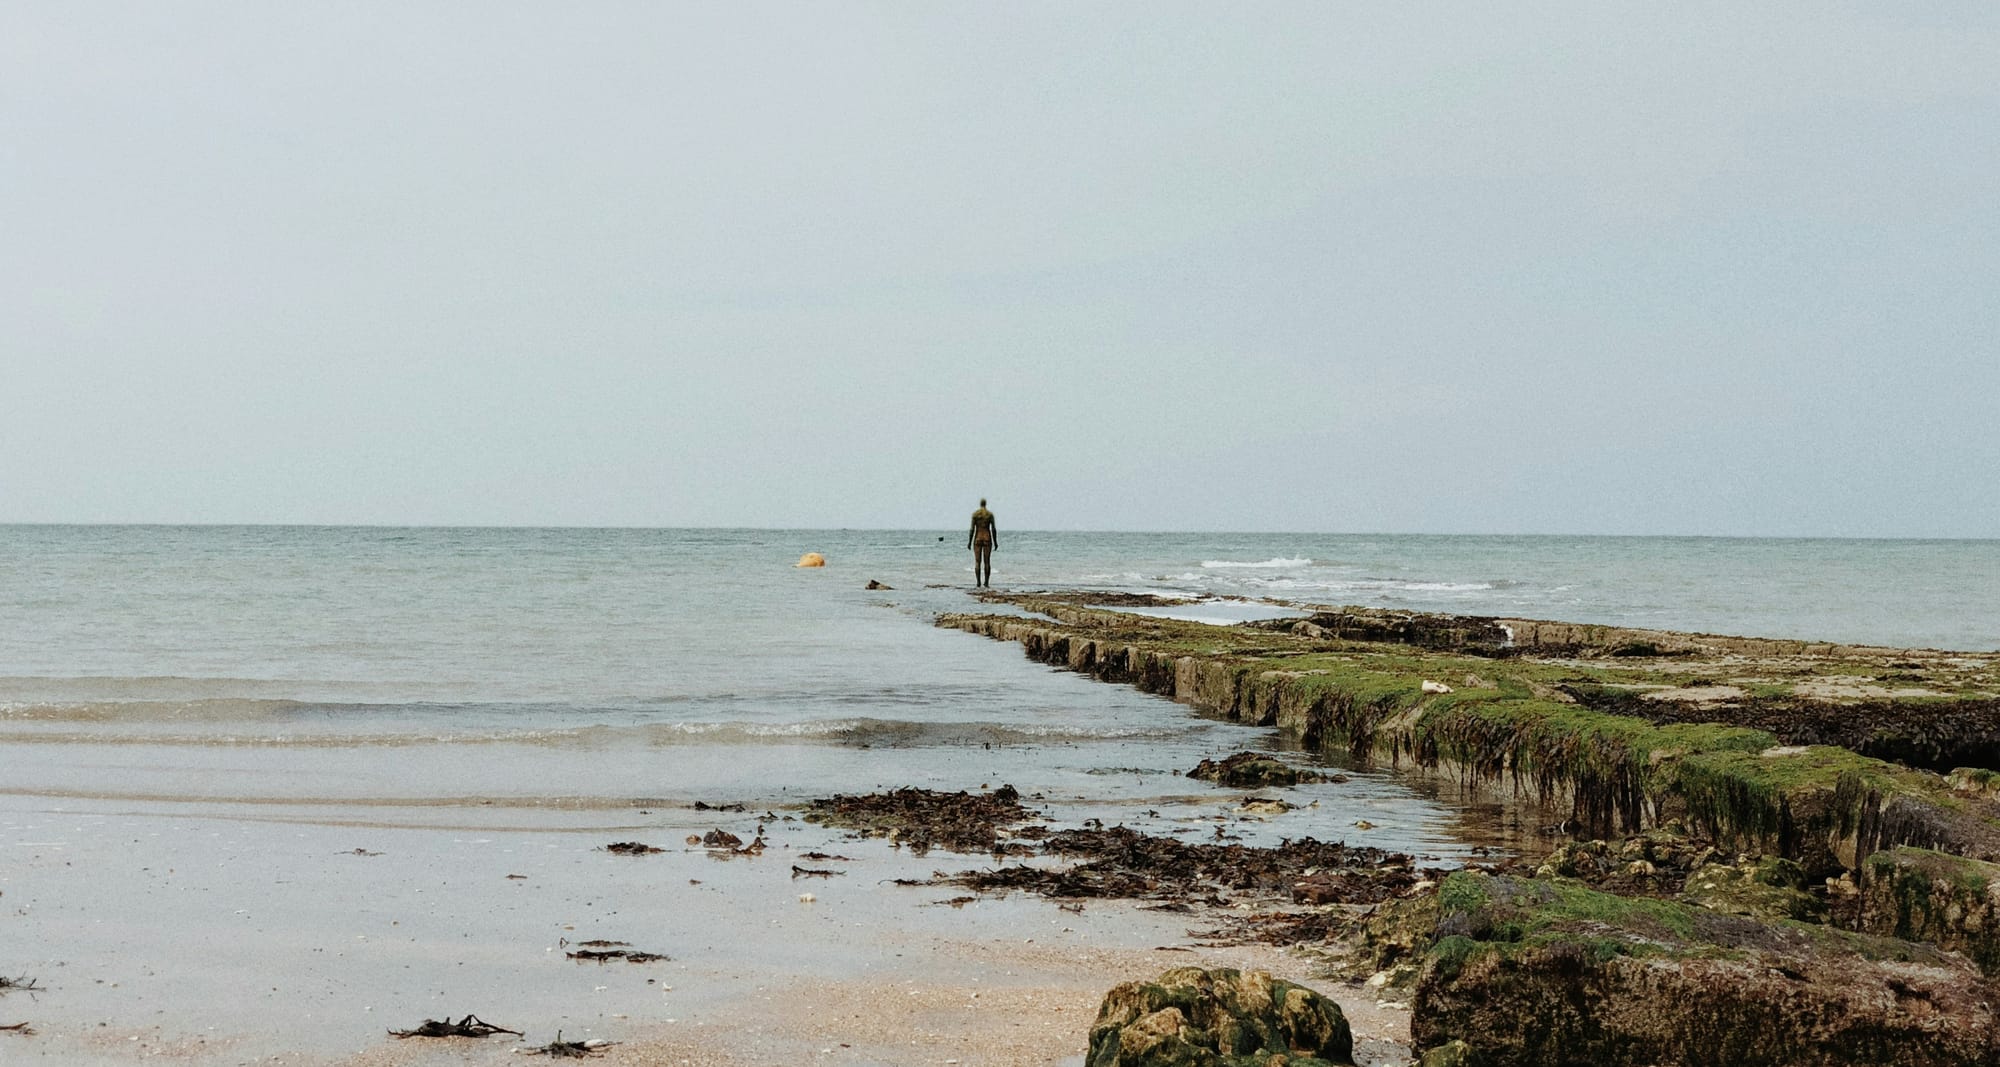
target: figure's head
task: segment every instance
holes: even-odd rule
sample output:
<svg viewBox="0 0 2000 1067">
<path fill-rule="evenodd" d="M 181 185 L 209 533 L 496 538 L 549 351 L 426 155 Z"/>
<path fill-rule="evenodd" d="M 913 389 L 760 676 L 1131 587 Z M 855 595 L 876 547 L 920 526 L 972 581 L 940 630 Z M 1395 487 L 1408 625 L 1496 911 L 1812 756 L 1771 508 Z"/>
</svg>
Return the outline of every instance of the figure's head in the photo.
<svg viewBox="0 0 2000 1067">
<path fill-rule="evenodd" d="M 987 506 L 987 501 L 985 498 L 981 498 L 979 502 L 979 507 L 983 508 Z"/>
</svg>

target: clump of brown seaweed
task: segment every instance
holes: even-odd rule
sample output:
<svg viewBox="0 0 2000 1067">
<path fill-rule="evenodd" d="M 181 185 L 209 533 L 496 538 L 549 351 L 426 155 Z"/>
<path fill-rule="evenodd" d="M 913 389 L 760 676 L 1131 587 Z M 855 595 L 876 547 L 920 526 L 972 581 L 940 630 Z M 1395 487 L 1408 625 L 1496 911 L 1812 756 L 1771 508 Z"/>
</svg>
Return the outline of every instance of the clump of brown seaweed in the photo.
<svg viewBox="0 0 2000 1067">
<path fill-rule="evenodd" d="M 922 856 L 934 846 L 966 853 L 1029 854 L 1033 848 L 1014 840 L 1002 840 L 1002 832 L 1034 818 L 1036 813 L 1020 804 L 1020 793 L 1010 785 L 1003 785 L 989 793 L 946 792 L 907 788 L 877 794 L 841 795 L 813 801 L 805 817 L 809 821 L 855 831 L 863 836 L 886 837 Z M 1008 833 L 1009 838 L 1034 837 L 1032 828 Z"/>
</svg>

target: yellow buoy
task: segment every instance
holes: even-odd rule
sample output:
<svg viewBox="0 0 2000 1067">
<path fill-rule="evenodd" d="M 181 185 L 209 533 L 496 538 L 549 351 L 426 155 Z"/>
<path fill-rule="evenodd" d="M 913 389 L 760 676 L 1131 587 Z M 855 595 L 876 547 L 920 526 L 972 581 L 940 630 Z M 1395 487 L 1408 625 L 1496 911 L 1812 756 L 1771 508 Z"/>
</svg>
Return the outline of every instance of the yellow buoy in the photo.
<svg viewBox="0 0 2000 1067">
<path fill-rule="evenodd" d="M 796 566 L 800 568 L 812 568 L 823 567 L 827 564 L 824 556 L 816 552 L 808 552 L 801 557 Z"/>
</svg>

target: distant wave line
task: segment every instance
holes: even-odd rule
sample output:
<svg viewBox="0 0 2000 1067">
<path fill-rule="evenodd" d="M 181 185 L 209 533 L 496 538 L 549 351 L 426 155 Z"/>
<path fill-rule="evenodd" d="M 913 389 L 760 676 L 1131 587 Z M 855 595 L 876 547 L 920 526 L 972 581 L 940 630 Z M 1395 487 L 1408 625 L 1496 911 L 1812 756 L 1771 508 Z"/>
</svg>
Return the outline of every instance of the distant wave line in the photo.
<svg viewBox="0 0 2000 1067">
<path fill-rule="evenodd" d="M 1116 727 L 984 721 L 944 722 L 852 717 L 788 722 L 754 722 L 730 720 L 596 724 L 550 729 L 433 730 L 389 727 L 377 732 L 340 731 L 267 733 L 139 733 L 32 730 L 0 730 L 0 743 L 243 748 L 403 748 L 430 745 L 529 745 L 588 748 L 633 743 L 656 746 L 715 745 L 824 744 L 892 748 L 1003 746 L 1161 739 L 1181 736 L 1198 725 Z"/>
</svg>

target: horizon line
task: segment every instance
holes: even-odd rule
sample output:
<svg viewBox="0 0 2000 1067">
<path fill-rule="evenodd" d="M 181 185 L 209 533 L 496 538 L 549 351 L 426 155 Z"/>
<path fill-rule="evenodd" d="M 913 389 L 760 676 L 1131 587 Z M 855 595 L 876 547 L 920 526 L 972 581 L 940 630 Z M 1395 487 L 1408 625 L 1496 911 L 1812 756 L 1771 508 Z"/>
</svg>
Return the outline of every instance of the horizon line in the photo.
<svg viewBox="0 0 2000 1067">
<path fill-rule="evenodd" d="M 575 524 L 304 522 L 21 521 L 0 521 L 0 528 L 274 529 L 565 531 L 747 531 L 815 533 L 862 532 L 950 532 L 958 527 L 884 526 L 799 526 Z M 1014 529 L 1014 535 L 1070 534 L 1341 537 L 1558 538 L 1709 540 L 1982 542 L 2000 541 L 2000 536 L 1912 535 L 1681 533 L 1597 533 L 1553 531 L 1469 532 L 1355 530 L 1157 529 L 1081 528 L 1051 527 Z"/>
</svg>

